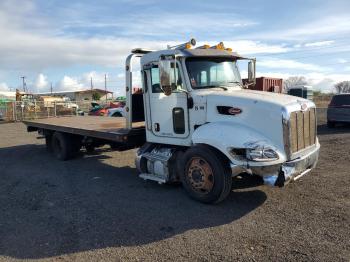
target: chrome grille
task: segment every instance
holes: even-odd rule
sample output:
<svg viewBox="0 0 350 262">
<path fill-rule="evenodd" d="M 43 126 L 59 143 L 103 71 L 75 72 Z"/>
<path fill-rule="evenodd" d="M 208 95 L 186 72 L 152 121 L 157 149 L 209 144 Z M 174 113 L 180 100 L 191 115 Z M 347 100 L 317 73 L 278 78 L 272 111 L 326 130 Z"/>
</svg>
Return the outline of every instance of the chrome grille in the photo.
<svg viewBox="0 0 350 262">
<path fill-rule="evenodd" d="M 300 111 L 292 112 L 290 115 L 289 131 L 290 147 L 291 153 L 294 153 L 314 144 L 316 139 L 316 123 L 315 108 L 312 108 L 306 111 Z"/>
</svg>

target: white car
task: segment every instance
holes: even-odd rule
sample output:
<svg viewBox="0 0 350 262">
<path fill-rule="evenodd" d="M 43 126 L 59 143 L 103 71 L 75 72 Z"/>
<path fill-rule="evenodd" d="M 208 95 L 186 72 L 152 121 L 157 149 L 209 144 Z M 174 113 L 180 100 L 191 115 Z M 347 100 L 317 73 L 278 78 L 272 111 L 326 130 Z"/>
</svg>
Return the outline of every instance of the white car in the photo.
<svg viewBox="0 0 350 262">
<path fill-rule="evenodd" d="M 112 108 L 108 109 L 108 111 L 107 116 L 110 117 L 125 117 L 125 112 L 124 108 L 120 107 L 116 108 Z"/>
</svg>

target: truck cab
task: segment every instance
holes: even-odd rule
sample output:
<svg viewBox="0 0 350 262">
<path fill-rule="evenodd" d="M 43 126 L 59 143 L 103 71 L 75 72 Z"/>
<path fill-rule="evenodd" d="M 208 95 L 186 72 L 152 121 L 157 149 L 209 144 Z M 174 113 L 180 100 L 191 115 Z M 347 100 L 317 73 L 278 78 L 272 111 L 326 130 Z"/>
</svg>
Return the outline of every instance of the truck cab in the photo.
<svg viewBox="0 0 350 262">
<path fill-rule="evenodd" d="M 147 142 L 137 151 L 136 164 L 142 178 L 156 181 L 160 183 L 182 182 L 189 195 L 197 200 L 208 203 L 219 202 L 227 196 L 231 189 L 232 177 L 244 172 L 261 176 L 266 184 L 281 186 L 308 173 L 317 163 L 320 145 L 316 133 L 316 109 L 314 103 L 302 98 L 281 94 L 249 90 L 247 86 L 255 83 L 255 59 L 241 56 L 220 43 L 214 46 L 207 45 L 196 47 L 193 38 L 190 42 L 158 51 L 135 49 L 126 61 L 126 126 L 131 129 L 135 118 L 144 118 Z M 141 62 L 142 88 L 141 100 L 132 95 L 132 60 L 138 56 Z M 248 82 L 243 85 L 237 63 L 242 60 L 248 62 Z M 143 108 L 140 114 L 134 111 L 143 104 Z"/>
</svg>

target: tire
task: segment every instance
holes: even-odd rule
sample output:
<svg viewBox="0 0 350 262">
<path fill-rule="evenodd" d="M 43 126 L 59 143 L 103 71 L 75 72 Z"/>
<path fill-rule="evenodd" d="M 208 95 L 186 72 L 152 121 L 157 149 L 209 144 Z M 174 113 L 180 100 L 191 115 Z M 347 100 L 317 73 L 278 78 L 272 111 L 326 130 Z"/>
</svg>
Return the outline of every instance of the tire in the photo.
<svg viewBox="0 0 350 262">
<path fill-rule="evenodd" d="M 204 203 L 218 203 L 225 199 L 229 194 L 232 188 L 232 177 L 228 162 L 223 157 L 213 150 L 206 146 L 202 145 L 198 145 L 187 150 L 184 154 L 182 160 L 182 167 L 183 172 L 180 172 L 181 181 L 185 189 L 191 198 Z"/>
<path fill-rule="evenodd" d="M 110 116 L 112 117 L 122 117 L 122 114 L 119 112 L 115 112 L 115 113 Z"/>
<path fill-rule="evenodd" d="M 46 150 L 51 153 L 53 151 L 52 146 L 52 136 L 51 134 L 49 135 L 45 135 Z"/>
<path fill-rule="evenodd" d="M 331 121 L 327 121 L 327 127 L 330 128 L 334 128 L 336 124 L 336 123 Z"/>
<path fill-rule="evenodd" d="M 72 155 L 71 155 L 72 157 L 78 154 L 79 153 L 82 146 L 82 140 L 80 136 L 72 136 L 70 140 L 71 140 L 72 146 Z"/>
<path fill-rule="evenodd" d="M 91 144 L 88 144 L 84 146 L 86 150 L 87 153 L 89 154 L 93 154 L 95 151 L 95 146 Z"/>
<path fill-rule="evenodd" d="M 55 132 L 52 137 L 52 149 L 54 154 L 56 158 L 60 160 L 65 161 L 71 158 L 73 151 L 71 140 L 69 135 L 58 132 Z"/>
</svg>

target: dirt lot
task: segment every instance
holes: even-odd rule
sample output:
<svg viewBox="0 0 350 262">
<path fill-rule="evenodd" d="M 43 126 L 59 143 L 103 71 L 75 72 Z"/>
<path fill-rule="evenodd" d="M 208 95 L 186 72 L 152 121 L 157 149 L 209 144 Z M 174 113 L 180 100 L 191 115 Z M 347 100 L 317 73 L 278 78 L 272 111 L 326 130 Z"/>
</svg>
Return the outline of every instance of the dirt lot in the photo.
<svg viewBox="0 0 350 262">
<path fill-rule="evenodd" d="M 71 161 L 61 162 L 46 153 L 43 139 L 37 139 L 34 133 L 27 134 L 22 123 L 0 125 L 0 261 L 23 259 L 66 260 L 89 261 L 106 260 L 159 261 L 166 260 L 189 261 L 216 261 L 220 260 L 251 261 L 350 261 L 350 179 L 349 175 L 350 157 L 350 128 L 327 129 L 320 121 L 319 136 L 322 148 L 318 167 L 306 177 L 281 189 L 259 185 L 259 180 L 252 178 L 235 179 L 233 191 L 227 200 L 218 205 L 204 205 L 189 199 L 181 187 L 159 185 L 139 179 L 133 163 L 134 150 L 122 153 L 112 152 L 107 148 L 103 148 L 93 155 L 83 155 Z"/>
</svg>

